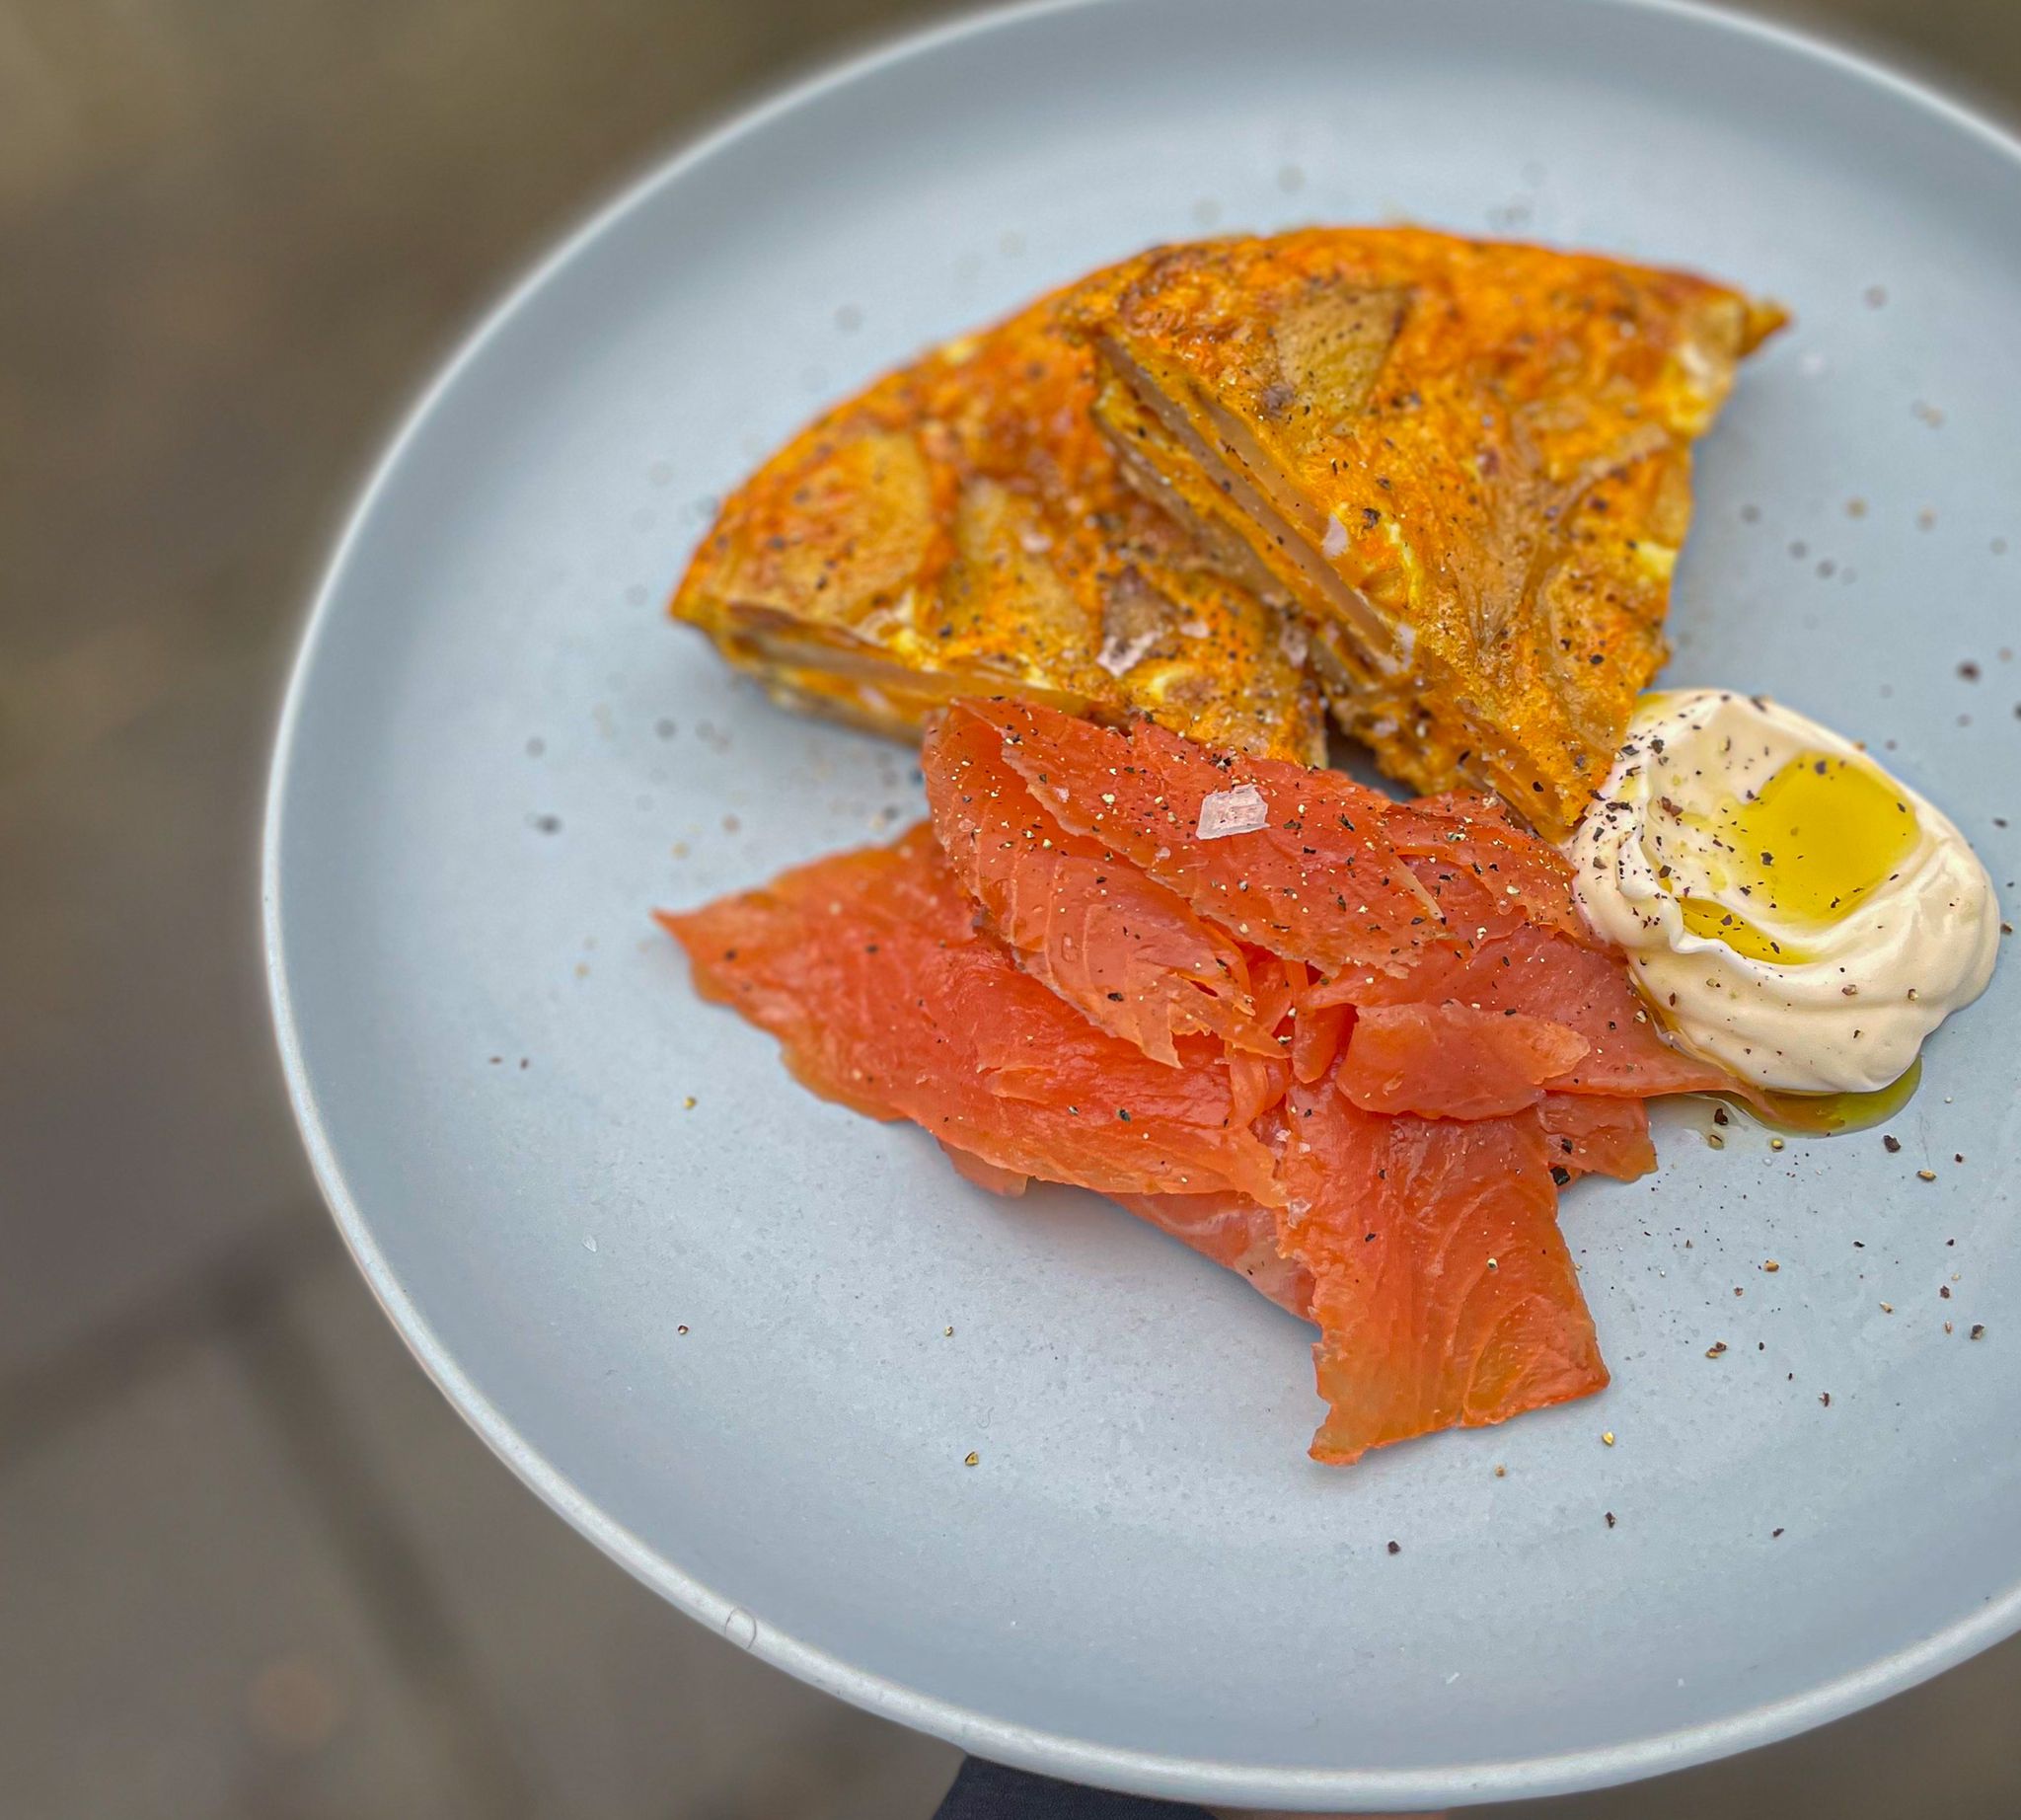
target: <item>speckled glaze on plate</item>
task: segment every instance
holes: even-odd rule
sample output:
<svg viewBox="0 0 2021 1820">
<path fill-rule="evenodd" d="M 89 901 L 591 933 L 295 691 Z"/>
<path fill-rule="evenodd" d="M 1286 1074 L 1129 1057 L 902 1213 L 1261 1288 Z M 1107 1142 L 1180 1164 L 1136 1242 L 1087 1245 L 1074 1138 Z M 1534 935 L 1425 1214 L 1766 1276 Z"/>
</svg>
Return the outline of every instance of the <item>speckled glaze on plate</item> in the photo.
<svg viewBox="0 0 2021 1820">
<path fill-rule="evenodd" d="M 2012 402 L 2021 391 L 2021 161 L 2012 142 L 1897 78 L 1769 29 L 1683 9 L 1586 0 L 1104 0 L 984 16 L 878 53 L 758 109 L 637 187 L 552 259 L 477 335 L 412 416 L 357 509 L 317 606 L 282 723 L 266 830 L 265 930 L 279 1036 L 310 1153 L 359 1264 L 428 1371 L 530 1485 L 646 1582 L 734 1641 L 839 1695 L 995 1757 L 1095 1782 L 1249 1805 L 1430 1807 L 1617 1782 L 1772 1739 L 1907 1686 L 2021 1625 L 2021 1253 L 2014 1245 L 2020 966 L 1933 1042 L 1921 1096 L 1881 1135 L 1786 1144 L 1689 1108 L 1664 1118 L 1654 1179 L 1578 1184 L 1563 1211 L 1616 1383 L 1599 1399 L 1322 1471 L 1302 1456 L 1315 1414 L 1303 1328 L 1235 1281 L 1095 1198 L 1060 1190 L 1006 1204 L 967 1187 L 917 1131 L 868 1124 L 790 1086 L 768 1039 L 692 998 L 677 953 L 645 919 L 888 829 L 920 800 L 901 749 L 776 712 L 659 610 L 715 496 L 811 411 L 909 351 L 1147 242 L 1226 228 L 1406 217 L 1694 265 L 1785 299 L 1798 325 L 1752 366 L 1699 463 L 1699 519 L 1678 578 L 1672 681 L 1766 690 L 1878 748 L 1980 845 L 2011 908 L 2021 802 L 2021 471 Z"/>
</svg>

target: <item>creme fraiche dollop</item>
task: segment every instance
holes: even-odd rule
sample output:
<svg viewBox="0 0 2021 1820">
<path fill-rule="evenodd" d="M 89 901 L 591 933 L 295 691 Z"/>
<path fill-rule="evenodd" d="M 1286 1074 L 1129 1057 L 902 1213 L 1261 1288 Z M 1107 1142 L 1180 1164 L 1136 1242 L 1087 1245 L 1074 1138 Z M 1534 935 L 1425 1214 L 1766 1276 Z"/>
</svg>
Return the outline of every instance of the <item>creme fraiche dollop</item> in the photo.
<svg viewBox="0 0 2021 1820">
<path fill-rule="evenodd" d="M 1954 823 L 1847 741 L 1796 712 L 1765 699 L 1716 689 L 1644 695 L 1606 784 L 1570 841 L 1575 894 L 1588 923 L 1626 951 L 1636 983 L 1677 1041 L 1745 1080 L 1773 1091 L 1826 1094 L 1874 1092 L 1908 1071 L 1928 1033 L 1986 987 L 1999 942 L 1997 903 L 1985 870 Z"/>
</svg>

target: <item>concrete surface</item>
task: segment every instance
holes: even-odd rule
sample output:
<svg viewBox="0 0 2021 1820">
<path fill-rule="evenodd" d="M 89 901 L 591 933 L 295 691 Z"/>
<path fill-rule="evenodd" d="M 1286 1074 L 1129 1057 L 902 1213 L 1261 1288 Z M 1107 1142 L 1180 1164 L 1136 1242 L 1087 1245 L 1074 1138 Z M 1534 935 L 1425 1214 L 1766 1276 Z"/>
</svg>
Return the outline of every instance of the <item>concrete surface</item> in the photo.
<svg viewBox="0 0 2021 1820">
<path fill-rule="evenodd" d="M 264 749 L 306 590 L 353 483 L 408 395 L 496 286 L 609 186 L 747 90 L 928 7 L 891 0 L 0 0 L 0 1814 L 25 1820 L 354 1815 L 723 1819 L 926 1815 L 952 1774 L 953 1753 L 837 1706 L 755 1663 L 637 1589 L 509 1479 L 412 1367 L 343 1259 L 300 1161 L 272 1066 L 256 964 L 252 869 Z M 1557 1820 L 1704 1815 L 1988 1816 L 2021 1813 L 2021 1647 L 2008 1646 L 1874 1712 L 1778 1748 L 1637 1789 L 1512 1810 Z M 1848 0 L 1821 11 L 2021 113 L 2021 7 L 2010 0 Z"/>
</svg>

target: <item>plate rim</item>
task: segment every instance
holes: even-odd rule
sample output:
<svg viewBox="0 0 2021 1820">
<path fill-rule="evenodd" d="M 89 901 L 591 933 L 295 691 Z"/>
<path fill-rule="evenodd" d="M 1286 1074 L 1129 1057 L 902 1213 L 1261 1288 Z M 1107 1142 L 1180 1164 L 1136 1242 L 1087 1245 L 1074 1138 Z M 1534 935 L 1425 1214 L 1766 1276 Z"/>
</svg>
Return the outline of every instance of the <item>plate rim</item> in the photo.
<svg viewBox="0 0 2021 1820">
<path fill-rule="evenodd" d="M 782 1630 L 707 1585 L 607 1514 L 534 1448 L 465 1373 L 401 1285 L 346 1181 L 310 1080 L 287 971 L 281 849 L 295 746 L 321 645 L 363 533 L 440 403 L 526 305 L 583 254 L 667 188 L 802 106 L 877 72 L 1002 30 L 1133 0 L 1003 0 L 931 24 L 888 32 L 801 72 L 735 98 L 705 124 L 648 161 L 561 234 L 477 315 L 395 422 L 328 548 L 290 661 L 271 745 L 261 825 L 260 927 L 269 1014 L 292 1114 L 323 1199 L 367 1287 L 416 1362 L 468 1426 L 547 1505 L 627 1571 L 683 1613 L 773 1666 L 861 1708 L 997 1762 L 1091 1784 L 1198 1802 L 1303 1810 L 1414 1809 L 1563 1794 L 1639 1781 L 1769 1744 L 1852 1713 L 1939 1674 L 2021 1630 L 2021 1577 L 1966 1616 L 1853 1672 L 1716 1720 L 1581 1750 L 1414 1770 L 1291 1769 L 1138 1751 L 1005 1720 L 869 1671 Z M 1659 16 L 1815 60 L 1930 114 L 2021 167 L 2021 134 L 1938 85 L 1826 36 L 1705 0 L 1577 0 L 1593 8 Z"/>
</svg>

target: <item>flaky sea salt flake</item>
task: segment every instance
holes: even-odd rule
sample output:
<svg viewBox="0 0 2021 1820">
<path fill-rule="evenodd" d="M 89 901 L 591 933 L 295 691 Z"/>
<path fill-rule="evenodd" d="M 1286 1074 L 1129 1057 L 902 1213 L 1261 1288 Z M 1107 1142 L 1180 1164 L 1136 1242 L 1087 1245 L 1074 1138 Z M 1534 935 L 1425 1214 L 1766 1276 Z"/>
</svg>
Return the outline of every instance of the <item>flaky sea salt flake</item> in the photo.
<svg viewBox="0 0 2021 1820">
<path fill-rule="evenodd" d="M 1199 839 L 1208 840 L 1258 831 L 1268 825 L 1269 811 L 1260 791 L 1252 784 L 1242 784 L 1228 790 L 1210 793 L 1202 800 L 1196 833 Z"/>
</svg>

